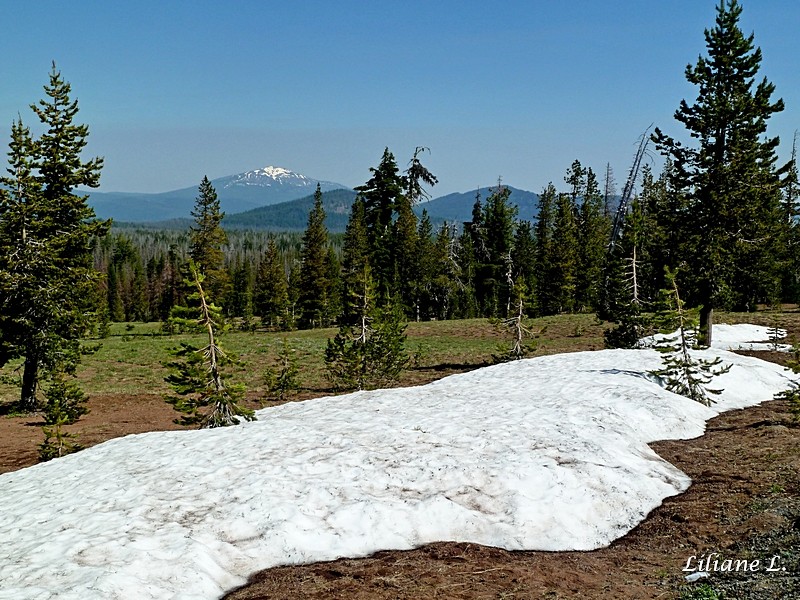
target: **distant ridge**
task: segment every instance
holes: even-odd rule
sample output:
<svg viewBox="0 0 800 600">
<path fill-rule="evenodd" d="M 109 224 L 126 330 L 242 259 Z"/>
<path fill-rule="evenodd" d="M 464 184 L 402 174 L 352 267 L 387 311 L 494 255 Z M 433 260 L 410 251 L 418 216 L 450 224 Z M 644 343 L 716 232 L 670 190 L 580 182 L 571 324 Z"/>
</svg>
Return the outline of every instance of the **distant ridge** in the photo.
<svg viewBox="0 0 800 600">
<path fill-rule="evenodd" d="M 287 202 L 313 194 L 318 183 L 323 191 L 348 188 L 341 184 L 311 178 L 281 167 L 269 166 L 215 179 L 211 181 L 217 192 L 223 210 L 228 214 L 234 214 L 260 207 Z M 153 194 L 120 192 L 108 193 L 89 191 L 89 203 L 99 218 L 111 218 L 124 222 L 150 222 L 174 219 L 189 218 L 197 196 L 200 178 L 197 185 L 167 192 Z"/>
<path fill-rule="evenodd" d="M 307 225 L 308 214 L 313 206 L 313 194 L 289 201 L 261 207 L 238 213 L 226 214 L 222 224 L 226 229 L 246 229 L 272 231 L 303 231 Z M 419 216 L 426 210 L 434 227 L 438 227 L 446 222 L 460 226 L 465 221 L 471 220 L 471 214 L 476 192 L 449 194 L 415 206 L 415 213 Z M 326 226 L 331 233 L 343 233 L 346 227 L 356 192 L 349 189 L 334 189 L 323 193 L 323 204 L 326 214 Z M 510 202 L 518 207 L 520 219 L 532 220 L 538 212 L 538 194 L 511 187 Z M 120 226 L 127 227 L 143 226 L 155 228 L 176 229 L 188 228 L 192 221 L 187 218 L 176 218 L 167 220 L 121 223 Z M 484 201 L 490 195 L 490 191 L 481 191 L 481 197 Z"/>
</svg>

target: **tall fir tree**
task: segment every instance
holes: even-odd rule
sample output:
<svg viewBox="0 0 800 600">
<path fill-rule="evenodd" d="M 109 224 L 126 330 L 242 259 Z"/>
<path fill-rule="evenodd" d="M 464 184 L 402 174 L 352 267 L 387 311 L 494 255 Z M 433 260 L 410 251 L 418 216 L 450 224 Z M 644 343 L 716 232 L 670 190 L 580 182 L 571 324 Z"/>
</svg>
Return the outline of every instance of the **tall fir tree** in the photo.
<svg viewBox="0 0 800 600">
<path fill-rule="evenodd" d="M 549 278 L 556 286 L 553 308 L 557 313 L 574 311 L 575 307 L 578 261 L 578 230 L 575 205 L 570 194 L 562 193 L 557 196 L 552 237 Z"/>
<path fill-rule="evenodd" d="M 610 221 L 604 214 L 604 204 L 597 180 L 591 168 L 586 168 L 585 179 L 579 212 L 578 235 L 578 263 L 576 279 L 576 309 L 595 311 L 600 303 L 600 286 L 602 279 L 606 247 L 610 231 Z"/>
<path fill-rule="evenodd" d="M 194 219 L 194 223 L 190 228 L 189 234 L 190 246 L 189 255 L 204 275 L 206 279 L 206 286 L 213 297 L 224 297 L 227 286 L 227 278 L 224 268 L 224 253 L 222 248 L 228 241 L 227 235 L 221 224 L 225 214 L 222 210 L 215 188 L 205 175 L 198 188 L 198 194 L 191 214 Z"/>
<path fill-rule="evenodd" d="M 691 106 L 683 99 L 674 116 L 697 142 L 695 146 L 686 146 L 656 128 L 653 138 L 659 150 L 674 162 L 673 186 L 688 199 L 690 216 L 680 224 L 689 254 L 690 299 L 701 306 L 700 331 L 702 344 L 711 344 L 714 309 L 729 302 L 747 306 L 765 293 L 765 286 L 775 280 L 773 243 L 776 239 L 781 169 L 776 167 L 776 150 L 780 139 L 765 137 L 769 117 L 785 108 L 782 100 L 771 100 L 776 87 L 765 79 L 755 83 L 762 60 L 761 49 L 754 46 L 754 35 L 745 36 L 739 26 L 742 9 L 737 0 L 720 0 L 715 27 L 705 31 L 707 55 L 685 69 L 686 79 L 698 88 L 698 94 Z"/>
<path fill-rule="evenodd" d="M 98 271 L 93 267 L 92 242 L 108 233 L 109 223 L 96 220 L 86 196 L 74 193 L 78 186 L 97 188 L 103 162 L 101 157 L 83 161 L 81 155 L 87 143 L 88 127 L 74 122 L 78 112 L 78 101 L 70 98 L 71 88 L 53 64 L 45 91 L 46 98 L 30 106 L 45 129 L 38 139 L 33 139 L 28 128 L 19 120 L 13 124 L 9 155 L 9 176 L 2 178 L 0 197 L 0 366 L 15 358 L 23 358 L 20 405 L 23 410 L 33 410 L 37 404 L 37 391 L 41 377 L 57 373 L 74 374 L 80 359 L 79 339 L 96 320 Z"/>
<path fill-rule="evenodd" d="M 399 199 L 404 196 L 404 179 L 400 174 L 393 154 L 386 147 L 378 167 L 370 169 L 372 176 L 365 184 L 355 188 L 363 202 L 366 234 L 369 250 L 369 257 L 378 291 L 380 297 L 387 298 L 392 294 L 395 277 L 395 263 L 393 255 L 392 230 L 393 218 Z"/>
<path fill-rule="evenodd" d="M 270 238 L 266 251 L 259 264 L 257 272 L 253 302 L 254 313 L 261 318 L 261 324 L 270 328 L 277 327 L 287 328 L 289 324 L 289 309 L 288 286 L 284 265 L 274 239 Z"/>
<path fill-rule="evenodd" d="M 344 235 L 342 253 L 341 302 L 340 324 L 352 325 L 358 320 L 359 306 L 354 300 L 363 287 L 362 280 L 364 270 L 369 261 L 369 249 L 365 216 L 365 207 L 364 200 L 357 197 L 352 205 L 349 219 Z"/>
<path fill-rule="evenodd" d="M 540 315 L 548 315 L 557 314 L 560 310 L 560 282 L 551 278 L 554 269 L 553 262 L 554 233 L 555 213 L 557 194 L 556 188 L 551 181 L 543 190 L 539 197 L 539 208 L 534 229 L 535 239 L 535 276 L 536 286 L 535 291 L 536 313 Z"/>
<path fill-rule="evenodd" d="M 309 214 L 307 226 L 302 239 L 301 254 L 299 299 L 298 300 L 300 316 L 298 325 L 302 328 L 324 327 L 330 323 L 335 316 L 331 311 L 331 284 L 329 280 L 328 255 L 329 234 L 325 224 L 326 215 L 323 205 L 323 198 L 320 186 L 318 183 L 314 196 L 314 204 Z"/>
</svg>

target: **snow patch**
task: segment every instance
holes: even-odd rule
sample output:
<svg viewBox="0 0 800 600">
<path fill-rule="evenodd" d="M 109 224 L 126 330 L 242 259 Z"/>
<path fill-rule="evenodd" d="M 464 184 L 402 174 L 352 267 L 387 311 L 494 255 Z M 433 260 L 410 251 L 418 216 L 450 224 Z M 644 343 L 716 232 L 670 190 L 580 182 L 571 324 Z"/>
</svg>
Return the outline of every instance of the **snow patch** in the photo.
<svg viewBox="0 0 800 600">
<path fill-rule="evenodd" d="M 406 549 L 437 540 L 467 541 L 511 549 L 584 550 L 602 547 L 629 531 L 665 498 L 687 489 L 691 480 L 646 445 L 654 440 L 699 437 L 707 419 L 722 411 L 756 404 L 787 387 L 793 375 L 776 365 L 714 348 L 702 353 L 734 365 L 714 383 L 725 390 L 711 408 L 663 390 L 648 372 L 661 366 L 660 355 L 652 350 L 610 350 L 546 356 L 488 367 L 418 387 L 362 392 L 259 410 L 259 421 L 217 430 L 145 433 L 116 439 L 63 458 L 0 476 L 0 582 L 0 599 L 209 599 L 245 582 L 249 574 L 271 566 L 367 555 L 380 549 Z M 752 329 L 740 334 L 754 342 Z"/>
</svg>

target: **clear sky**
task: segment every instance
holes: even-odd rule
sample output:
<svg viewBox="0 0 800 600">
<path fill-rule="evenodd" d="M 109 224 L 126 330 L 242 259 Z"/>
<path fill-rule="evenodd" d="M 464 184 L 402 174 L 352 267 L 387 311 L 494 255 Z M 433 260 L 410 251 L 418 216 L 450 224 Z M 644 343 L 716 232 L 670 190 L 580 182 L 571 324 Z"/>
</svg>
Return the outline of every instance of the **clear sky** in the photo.
<svg viewBox="0 0 800 600">
<path fill-rule="evenodd" d="M 36 130 L 29 104 L 38 100 L 54 59 L 80 102 L 79 120 L 90 125 L 89 154 L 106 157 L 100 190 L 156 192 L 196 185 L 205 174 L 213 178 L 270 165 L 282 166 L 312 177 L 354 186 L 366 181 L 387 145 L 403 169 L 417 144 L 432 149 L 423 161 L 441 179 L 434 195 L 489 186 L 499 177 L 512 186 L 538 191 L 550 180 L 561 186 L 564 173 L 575 158 L 602 175 L 610 162 L 620 188 L 627 175 L 639 136 L 652 122 L 679 138 L 685 134 L 672 116 L 681 98 L 693 99 L 697 91 L 684 80 L 684 67 L 704 52 L 703 29 L 713 26 L 716 0 L 573 0 L 565 3 L 554 0 L 414 0 L 180 1 L 38 0 L 34 2 L 7 2 L 0 37 L 0 133 L 5 137 L 17 113 Z M 794 0 L 744 0 L 743 30 L 753 33 L 765 56 L 761 73 L 775 84 L 788 109 L 772 119 L 770 134 L 782 136 L 782 156 L 788 156 L 793 132 L 800 127 L 800 4 Z"/>
</svg>

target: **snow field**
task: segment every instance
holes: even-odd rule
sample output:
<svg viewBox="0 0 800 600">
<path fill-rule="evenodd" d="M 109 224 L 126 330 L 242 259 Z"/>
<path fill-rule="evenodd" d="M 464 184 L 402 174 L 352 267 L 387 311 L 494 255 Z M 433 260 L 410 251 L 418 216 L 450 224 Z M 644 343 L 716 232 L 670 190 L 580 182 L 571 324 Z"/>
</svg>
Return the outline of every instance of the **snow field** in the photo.
<svg viewBox="0 0 800 600">
<path fill-rule="evenodd" d="M 381 549 L 406 549 L 438 540 L 467 541 L 511 549 L 584 550 L 602 547 L 629 531 L 666 497 L 687 489 L 690 478 L 649 449 L 648 441 L 697 437 L 703 433 L 706 420 L 721 411 L 757 404 L 785 388 L 793 375 L 776 365 L 714 348 L 700 353 L 707 357 L 720 356 L 734 367 L 714 383 L 725 390 L 711 408 L 663 390 L 647 371 L 661 367 L 660 355 L 653 350 L 611 350 L 547 356 L 488 367 L 418 387 L 362 392 L 259 410 L 259 421 L 217 430 L 148 433 L 116 439 L 69 456 L 0 476 L 0 599 L 210 599 L 244 583 L 250 573 L 271 566 L 366 555 Z M 719 342 L 738 343 L 768 339 L 759 330 L 715 327 Z"/>
</svg>

